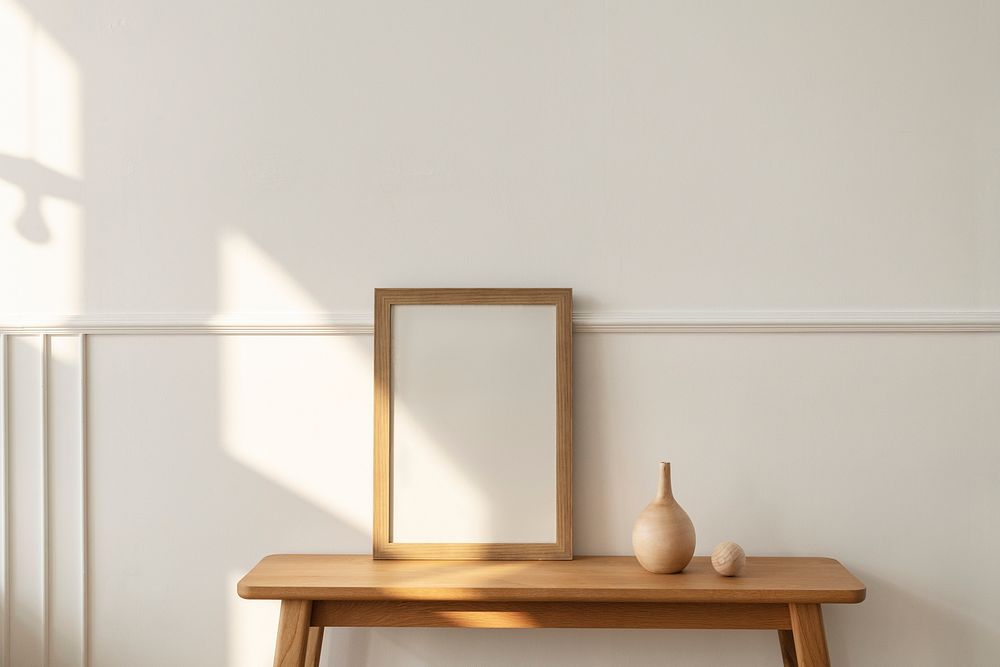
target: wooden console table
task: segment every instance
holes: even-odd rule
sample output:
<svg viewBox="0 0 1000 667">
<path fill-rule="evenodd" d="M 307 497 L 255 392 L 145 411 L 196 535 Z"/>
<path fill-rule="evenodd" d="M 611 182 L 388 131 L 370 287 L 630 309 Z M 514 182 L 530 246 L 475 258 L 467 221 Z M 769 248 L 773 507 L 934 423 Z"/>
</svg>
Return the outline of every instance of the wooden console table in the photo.
<svg viewBox="0 0 1000 667">
<path fill-rule="evenodd" d="M 824 667 L 830 665 L 820 604 L 862 602 L 866 587 L 834 559 L 816 558 L 750 557 L 742 577 L 726 578 L 716 575 L 706 557 L 696 557 L 681 575 L 655 575 L 644 571 L 633 557 L 583 556 L 571 561 L 377 561 L 368 556 L 328 555 L 274 555 L 265 558 L 238 583 L 238 593 L 242 598 L 282 600 L 274 660 L 275 667 L 314 667 L 318 665 L 324 627 L 618 628 L 777 629 L 785 667 Z"/>
</svg>

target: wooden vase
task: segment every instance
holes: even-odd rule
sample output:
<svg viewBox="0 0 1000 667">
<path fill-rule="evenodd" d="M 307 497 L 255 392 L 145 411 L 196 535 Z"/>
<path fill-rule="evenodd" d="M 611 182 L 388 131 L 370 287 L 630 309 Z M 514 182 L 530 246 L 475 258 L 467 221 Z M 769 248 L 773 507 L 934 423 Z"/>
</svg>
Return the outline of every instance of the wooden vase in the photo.
<svg viewBox="0 0 1000 667">
<path fill-rule="evenodd" d="M 670 462 L 661 462 L 659 486 L 656 497 L 639 515 L 634 525 L 632 539 L 634 552 L 640 564 L 647 570 L 654 573 L 676 573 L 682 571 L 692 559 L 695 549 L 696 538 L 694 526 L 685 510 L 675 500 L 672 493 L 670 470 Z"/>
</svg>

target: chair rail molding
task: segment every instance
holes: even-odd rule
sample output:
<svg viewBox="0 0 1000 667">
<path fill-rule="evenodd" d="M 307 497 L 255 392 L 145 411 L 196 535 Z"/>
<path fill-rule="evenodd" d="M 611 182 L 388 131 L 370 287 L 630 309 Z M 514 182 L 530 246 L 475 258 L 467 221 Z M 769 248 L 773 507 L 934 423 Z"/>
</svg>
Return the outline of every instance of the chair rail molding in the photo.
<svg viewBox="0 0 1000 667">
<path fill-rule="evenodd" d="M 909 333 L 950 332 L 960 333 L 1000 332 L 1000 310 L 952 310 L 916 311 L 894 310 L 843 311 L 829 310 L 805 311 L 692 311 L 658 310 L 654 311 L 577 311 L 574 315 L 574 332 L 579 333 L 872 333 L 886 332 Z M 371 335 L 373 331 L 372 316 L 369 312 L 319 313 L 244 313 L 222 314 L 172 313 L 50 314 L 12 313 L 0 315 L 0 334 L 108 334 L 131 335 L 153 334 L 292 335 Z"/>
</svg>

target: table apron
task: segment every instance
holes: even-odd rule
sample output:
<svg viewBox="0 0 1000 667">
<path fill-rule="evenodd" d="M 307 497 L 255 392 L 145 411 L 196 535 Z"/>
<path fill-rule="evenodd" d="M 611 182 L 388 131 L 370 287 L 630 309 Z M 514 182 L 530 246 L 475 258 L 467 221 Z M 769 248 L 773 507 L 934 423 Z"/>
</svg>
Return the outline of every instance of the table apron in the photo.
<svg viewBox="0 0 1000 667">
<path fill-rule="evenodd" d="M 310 625 L 316 627 L 449 627 L 472 628 L 625 628 L 648 629 L 769 629 L 786 630 L 792 628 L 789 605 L 779 603 L 695 603 L 542 601 L 522 602 L 416 601 L 342 601 L 320 600 L 313 602 Z"/>
</svg>

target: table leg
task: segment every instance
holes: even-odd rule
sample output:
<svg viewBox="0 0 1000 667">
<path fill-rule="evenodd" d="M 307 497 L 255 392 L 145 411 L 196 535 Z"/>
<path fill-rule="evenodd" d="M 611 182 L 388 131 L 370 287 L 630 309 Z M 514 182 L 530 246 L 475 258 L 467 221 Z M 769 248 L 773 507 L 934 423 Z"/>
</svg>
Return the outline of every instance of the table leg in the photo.
<svg viewBox="0 0 1000 667">
<path fill-rule="evenodd" d="M 312 601 L 306 600 L 282 600 L 274 656 L 273 667 L 305 667 L 307 640 L 309 635 L 312 605 Z"/>
<path fill-rule="evenodd" d="M 319 667 L 324 633 L 325 628 L 321 627 L 310 627 L 308 633 L 305 660 L 305 667 Z"/>
<path fill-rule="evenodd" d="M 798 662 L 798 667 L 829 667 L 830 665 L 821 608 L 819 604 L 789 604 L 795 652 Z"/>
<path fill-rule="evenodd" d="M 792 630 L 778 630 L 779 642 L 783 663 L 783 667 L 798 667 L 798 663 L 795 651 L 794 638 Z"/>
</svg>

